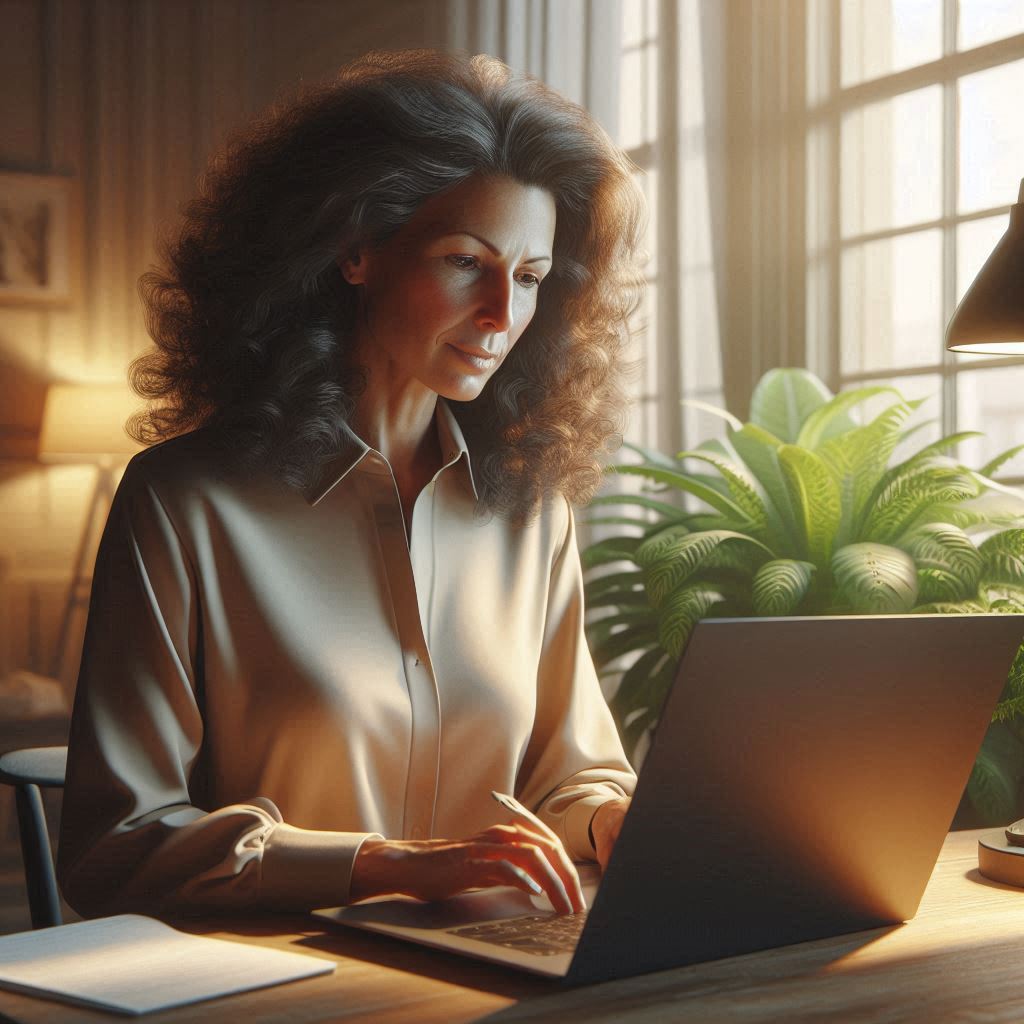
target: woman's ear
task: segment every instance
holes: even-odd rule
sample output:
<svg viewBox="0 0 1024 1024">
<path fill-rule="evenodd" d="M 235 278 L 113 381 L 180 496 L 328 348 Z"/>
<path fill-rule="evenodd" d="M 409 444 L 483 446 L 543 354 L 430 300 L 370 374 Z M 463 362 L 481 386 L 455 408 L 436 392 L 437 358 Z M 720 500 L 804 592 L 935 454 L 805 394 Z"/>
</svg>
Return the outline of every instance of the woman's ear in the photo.
<svg viewBox="0 0 1024 1024">
<path fill-rule="evenodd" d="M 337 262 L 343 276 L 349 284 L 360 284 L 365 283 L 365 270 L 366 264 L 360 251 L 357 250 L 348 255 L 339 255 Z"/>
</svg>

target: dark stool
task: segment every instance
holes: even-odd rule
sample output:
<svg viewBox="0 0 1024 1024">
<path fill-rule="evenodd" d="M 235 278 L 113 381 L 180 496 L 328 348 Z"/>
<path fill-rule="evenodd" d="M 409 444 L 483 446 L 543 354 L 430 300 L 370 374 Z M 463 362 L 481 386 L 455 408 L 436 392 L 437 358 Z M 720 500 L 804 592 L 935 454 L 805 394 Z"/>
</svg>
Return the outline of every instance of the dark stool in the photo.
<svg viewBox="0 0 1024 1024">
<path fill-rule="evenodd" d="M 22 856 L 33 929 L 62 924 L 58 890 L 40 788 L 63 788 L 65 781 L 68 748 L 64 746 L 24 748 L 0 755 L 0 783 L 14 786 Z"/>
</svg>

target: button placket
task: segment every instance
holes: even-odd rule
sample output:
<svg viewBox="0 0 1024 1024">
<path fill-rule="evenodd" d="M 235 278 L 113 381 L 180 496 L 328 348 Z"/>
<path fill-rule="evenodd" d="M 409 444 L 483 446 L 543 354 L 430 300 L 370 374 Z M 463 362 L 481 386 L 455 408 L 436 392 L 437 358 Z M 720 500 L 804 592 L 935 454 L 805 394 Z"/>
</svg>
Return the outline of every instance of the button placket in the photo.
<svg viewBox="0 0 1024 1024">
<path fill-rule="evenodd" d="M 390 468 L 384 462 L 383 473 L 371 472 L 363 478 L 370 492 L 381 556 L 384 562 L 394 619 L 402 652 L 412 716 L 412 727 L 402 833 L 410 836 L 415 828 L 420 830 L 420 837 L 431 832 L 437 793 L 440 750 L 440 707 L 437 687 L 424 635 L 410 548 L 406 535 L 399 494 Z"/>
</svg>

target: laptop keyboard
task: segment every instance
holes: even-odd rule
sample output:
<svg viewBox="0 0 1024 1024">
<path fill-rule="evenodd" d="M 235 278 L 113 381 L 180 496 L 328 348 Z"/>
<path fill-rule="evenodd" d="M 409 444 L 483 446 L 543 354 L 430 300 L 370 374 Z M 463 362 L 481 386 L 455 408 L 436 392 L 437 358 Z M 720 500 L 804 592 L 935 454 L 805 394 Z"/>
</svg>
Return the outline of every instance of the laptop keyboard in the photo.
<svg viewBox="0 0 1024 1024">
<path fill-rule="evenodd" d="M 448 929 L 449 933 L 540 956 L 550 956 L 574 951 L 586 920 L 586 912 L 569 915 L 531 915 Z"/>
</svg>

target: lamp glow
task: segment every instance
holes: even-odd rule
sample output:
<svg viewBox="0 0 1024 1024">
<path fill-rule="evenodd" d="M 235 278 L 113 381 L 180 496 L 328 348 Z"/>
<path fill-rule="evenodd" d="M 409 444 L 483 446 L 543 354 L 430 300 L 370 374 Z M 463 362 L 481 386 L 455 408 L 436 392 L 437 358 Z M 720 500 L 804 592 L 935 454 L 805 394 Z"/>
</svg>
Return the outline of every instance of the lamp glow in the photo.
<svg viewBox="0 0 1024 1024">
<path fill-rule="evenodd" d="M 140 450 L 140 446 L 124 432 L 124 422 L 137 406 L 137 398 L 122 384 L 52 384 L 47 392 L 40 435 L 39 450 L 40 458 L 46 461 L 75 461 L 94 462 L 103 457 L 128 457 Z"/>
</svg>

